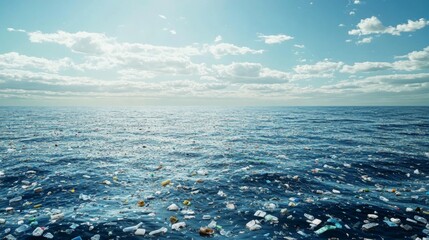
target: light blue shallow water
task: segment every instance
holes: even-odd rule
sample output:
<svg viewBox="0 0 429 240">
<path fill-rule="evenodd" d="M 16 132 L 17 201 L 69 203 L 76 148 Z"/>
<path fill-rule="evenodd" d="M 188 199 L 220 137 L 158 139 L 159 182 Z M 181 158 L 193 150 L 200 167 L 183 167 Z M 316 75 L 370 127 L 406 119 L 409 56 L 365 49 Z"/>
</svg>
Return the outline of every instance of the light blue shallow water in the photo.
<svg viewBox="0 0 429 240">
<path fill-rule="evenodd" d="M 40 239 L 31 235 L 36 226 L 43 226 L 58 239 L 71 239 L 77 236 L 87 239 L 98 233 L 102 239 L 137 239 L 146 238 L 123 232 L 121 228 L 141 223 L 148 232 L 163 227 L 168 227 L 168 233 L 151 238 L 191 239 L 199 238 L 198 229 L 209 224 L 214 218 L 218 226 L 213 237 L 240 239 L 282 239 L 287 236 L 302 239 L 326 239 L 333 236 L 342 239 L 359 239 L 364 237 L 376 239 L 400 239 L 413 236 L 426 237 L 425 224 L 406 221 L 419 216 L 429 219 L 429 163 L 429 107 L 348 107 L 256 108 L 45 108 L 1 107 L 0 112 L 0 219 L 6 219 L 6 224 L 0 224 L 0 238 L 10 234 L 20 239 Z M 185 219 L 183 213 L 167 211 L 167 207 L 172 203 L 195 212 L 195 219 Z M 390 227 L 383 221 L 384 217 L 397 219 L 413 228 L 407 231 L 402 227 Z M 169 217 L 173 215 L 188 225 L 181 231 L 172 230 Z M 252 215 L 258 209 L 277 217 L 277 224 Z M 245 228 L 246 223 L 254 219 L 261 220 L 261 229 L 253 232 Z M 304 213 L 309 213 L 323 222 L 311 230 Z M 333 225 L 337 218 L 337 228 L 318 235 L 314 231 L 326 225 Z M 20 219 L 31 228 L 22 233 L 15 232 Z M 54 223 L 49 217 L 56 212 L 64 213 L 64 218 Z M 369 230 L 362 230 L 362 225 L 368 222 L 380 224 Z M 171 179 L 171 185 L 162 188 L 161 181 Z M 226 209 L 226 203 L 233 203 L 237 209 Z M 145 200 L 144 208 L 136 205 L 138 200 Z M 89 200 L 79 199 L 80 194 L 91 196 Z M 367 219 L 375 211 L 378 219 Z M 184 200 L 190 200 L 191 206 L 182 205 Z M 42 192 L 34 193 L 35 187 L 42 187 Z M 203 220 L 203 215 L 210 215 L 212 220 Z M 20 196 L 22 200 L 15 202 L 9 200 Z M 13 207 L 14 211 L 6 211 L 6 207 Z M 102 184 L 106 180 L 111 181 L 110 185 Z M 271 202 L 274 209 L 266 208 Z M 406 207 L 412 208 L 413 212 L 407 212 Z"/>
</svg>

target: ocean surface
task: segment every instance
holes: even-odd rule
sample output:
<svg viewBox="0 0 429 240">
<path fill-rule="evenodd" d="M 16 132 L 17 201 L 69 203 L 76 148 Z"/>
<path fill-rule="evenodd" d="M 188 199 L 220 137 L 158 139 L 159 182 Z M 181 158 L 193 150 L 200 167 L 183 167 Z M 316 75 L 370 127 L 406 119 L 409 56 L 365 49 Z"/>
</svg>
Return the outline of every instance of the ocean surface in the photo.
<svg viewBox="0 0 429 240">
<path fill-rule="evenodd" d="M 413 239 L 426 237 L 429 231 L 425 222 L 429 217 L 429 107 L 275 107 L 221 108 L 217 107 L 107 108 L 0 107 L 0 238 L 16 239 L 72 239 L 79 236 L 83 239 L 195 239 L 206 237 L 199 234 L 199 228 L 208 226 L 215 231 L 208 238 L 221 239 Z M 133 229 L 123 229 L 139 224 L 146 232 L 144 236 L 136 236 Z M 179 230 L 172 230 L 173 217 L 187 225 Z M 37 226 L 44 233 L 39 237 L 32 235 Z M 167 233 L 148 233 L 166 227 Z M 177 212 L 166 209 L 173 204 L 177 205 Z M 255 216 L 256 210 L 262 210 L 262 214 Z"/>
</svg>

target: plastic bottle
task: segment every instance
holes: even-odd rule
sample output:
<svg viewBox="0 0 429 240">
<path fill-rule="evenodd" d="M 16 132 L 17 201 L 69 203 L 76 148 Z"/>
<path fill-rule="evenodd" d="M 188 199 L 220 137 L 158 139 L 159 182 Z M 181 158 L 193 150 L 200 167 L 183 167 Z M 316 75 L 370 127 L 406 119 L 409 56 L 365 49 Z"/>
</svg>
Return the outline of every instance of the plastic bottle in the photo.
<svg viewBox="0 0 429 240">
<path fill-rule="evenodd" d="M 134 226 L 127 227 L 123 229 L 123 232 L 133 232 L 137 230 L 142 224 L 143 226 L 143 224 L 141 221 L 140 223 Z"/>
</svg>

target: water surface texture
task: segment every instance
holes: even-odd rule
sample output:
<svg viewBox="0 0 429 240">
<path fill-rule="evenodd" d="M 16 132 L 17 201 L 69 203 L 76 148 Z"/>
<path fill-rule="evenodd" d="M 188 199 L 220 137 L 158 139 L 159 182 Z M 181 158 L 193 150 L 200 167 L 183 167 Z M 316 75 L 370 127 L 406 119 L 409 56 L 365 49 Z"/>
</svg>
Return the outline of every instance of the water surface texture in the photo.
<svg viewBox="0 0 429 240">
<path fill-rule="evenodd" d="M 210 225 L 214 230 L 213 239 L 327 239 L 334 236 L 343 239 L 409 239 L 428 236 L 425 220 L 429 218 L 429 107 L 370 107 L 234 108 L 45 108 L 3 107 L 0 110 L 0 221 L 0 237 L 23 239 L 48 239 L 51 232 L 55 239 L 90 238 L 98 234 L 103 239 L 142 239 L 146 238 L 199 239 L 199 228 Z M 124 227 L 133 226 L 141 222 L 147 233 L 143 236 L 135 236 L 133 232 L 123 232 Z M 171 215 L 187 226 L 179 231 L 171 229 Z M 260 228 L 251 232 L 245 225 L 252 220 L 258 220 Z M 43 226 L 45 236 L 35 237 L 32 230 Z M 149 236 L 149 232 L 162 228 L 168 228 L 166 233 Z M 257 210 L 262 210 L 272 217 L 253 216 Z M 178 211 L 166 210 L 173 203 L 179 207 Z M 325 226 L 331 229 L 321 233 L 315 231 Z M 164 187 L 160 184 L 166 180 L 172 181 Z M 317 226 L 315 219 L 322 220 Z"/>
</svg>

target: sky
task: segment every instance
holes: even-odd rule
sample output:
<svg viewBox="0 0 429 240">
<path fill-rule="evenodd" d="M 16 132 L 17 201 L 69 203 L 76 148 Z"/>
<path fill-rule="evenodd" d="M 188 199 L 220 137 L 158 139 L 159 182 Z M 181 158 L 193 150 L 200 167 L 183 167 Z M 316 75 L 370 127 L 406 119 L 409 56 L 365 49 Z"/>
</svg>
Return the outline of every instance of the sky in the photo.
<svg viewBox="0 0 429 240">
<path fill-rule="evenodd" d="M 49 0 L 41 1 L 0 1 L 0 105 L 81 106 L 208 105 L 271 105 L 275 106 L 376 105 L 429 105 L 429 7 L 429 0 L 339 0 L 335 1 L 309 0 L 183 0 L 179 1 L 167 0 L 146 1 L 142 0 L 104 1 L 87 0 L 65 1 Z"/>
</svg>

